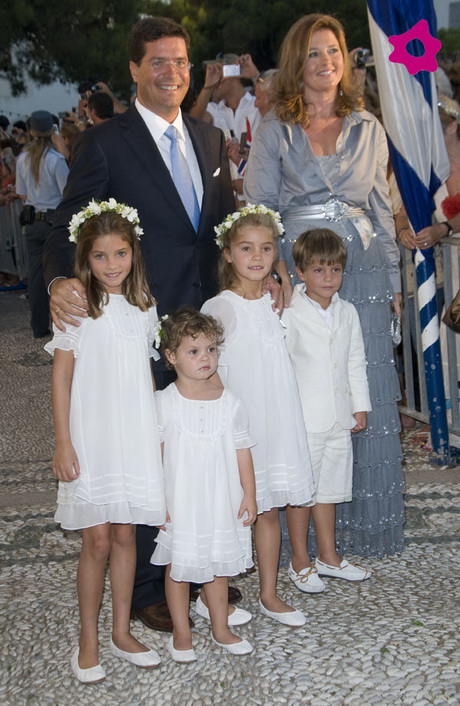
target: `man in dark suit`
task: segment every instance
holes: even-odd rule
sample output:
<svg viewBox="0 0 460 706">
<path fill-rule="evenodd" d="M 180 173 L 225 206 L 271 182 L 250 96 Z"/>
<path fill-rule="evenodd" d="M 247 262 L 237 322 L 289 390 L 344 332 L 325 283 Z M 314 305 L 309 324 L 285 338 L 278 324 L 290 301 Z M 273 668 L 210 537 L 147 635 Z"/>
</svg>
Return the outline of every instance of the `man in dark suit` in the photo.
<svg viewBox="0 0 460 706">
<path fill-rule="evenodd" d="M 141 242 L 150 288 L 158 304 L 159 316 L 186 304 L 199 308 L 204 301 L 216 293 L 216 265 L 218 250 L 214 240 L 214 227 L 235 208 L 223 132 L 181 113 L 180 105 L 189 87 L 191 66 L 188 60 L 189 37 L 185 29 L 172 20 L 160 17 L 140 20 L 131 31 L 129 45 L 131 74 L 137 86 L 136 106 L 108 121 L 85 132 L 78 138 L 63 200 L 57 210 L 52 231 L 45 247 L 44 266 L 45 278 L 50 287 L 50 307 L 54 323 L 63 331 L 66 324 L 78 324 L 73 317 L 85 315 L 84 290 L 80 282 L 72 277 L 74 245 L 68 241 L 68 225 L 71 217 L 92 199 L 105 200 L 111 197 L 137 208 L 144 233 Z M 172 630 L 172 625 L 164 602 L 163 569 L 150 564 L 156 533 L 154 528 L 138 526 L 137 537 L 138 560 L 133 600 L 133 614 L 153 629 Z M 177 128 L 180 148 L 187 161 L 199 210 L 199 223 L 194 227 L 173 180 L 171 141 L 164 133 L 171 124 Z M 157 387 L 161 389 L 172 381 L 172 373 L 160 362 L 154 369 Z"/>
</svg>

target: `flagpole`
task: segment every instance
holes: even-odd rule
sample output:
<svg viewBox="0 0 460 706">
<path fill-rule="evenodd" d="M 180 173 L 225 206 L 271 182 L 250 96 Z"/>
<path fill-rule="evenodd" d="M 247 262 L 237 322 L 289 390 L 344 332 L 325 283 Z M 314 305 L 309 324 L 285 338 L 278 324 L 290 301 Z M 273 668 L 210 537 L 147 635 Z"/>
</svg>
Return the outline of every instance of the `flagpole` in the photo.
<svg viewBox="0 0 460 706">
<path fill-rule="evenodd" d="M 421 328 L 421 335 L 429 413 L 430 428 L 434 459 L 443 464 L 450 464 L 450 454 L 448 436 L 448 428 L 441 356 L 439 324 L 437 307 L 434 252 L 433 248 L 415 251 L 415 259 L 417 287 L 417 297 Z"/>
</svg>

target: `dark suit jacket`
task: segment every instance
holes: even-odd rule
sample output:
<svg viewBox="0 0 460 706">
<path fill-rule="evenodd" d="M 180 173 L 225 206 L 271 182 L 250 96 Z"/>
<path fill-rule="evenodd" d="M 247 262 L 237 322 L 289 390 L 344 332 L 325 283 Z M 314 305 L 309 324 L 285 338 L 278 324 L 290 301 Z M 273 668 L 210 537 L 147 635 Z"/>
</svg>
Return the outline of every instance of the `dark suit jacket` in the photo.
<svg viewBox="0 0 460 706">
<path fill-rule="evenodd" d="M 53 228 L 45 246 L 44 269 L 46 285 L 59 276 L 72 277 L 74 245 L 68 241 L 68 225 L 71 217 L 92 199 L 103 200 L 112 197 L 138 209 L 141 226 L 144 230 L 141 242 L 150 288 L 158 304 L 159 315 L 172 311 L 185 304 L 199 308 L 204 301 L 217 293 L 216 266 L 218 249 L 214 241 L 214 227 L 229 213 L 235 210 L 235 206 L 223 132 L 185 114 L 183 118 L 191 138 L 200 168 L 204 190 L 199 231 L 195 233 L 167 168 L 155 143 L 138 111 L 134 108 L 86 131 L 78 138 L 63 200 L 56 211 Z"/>
</svg>

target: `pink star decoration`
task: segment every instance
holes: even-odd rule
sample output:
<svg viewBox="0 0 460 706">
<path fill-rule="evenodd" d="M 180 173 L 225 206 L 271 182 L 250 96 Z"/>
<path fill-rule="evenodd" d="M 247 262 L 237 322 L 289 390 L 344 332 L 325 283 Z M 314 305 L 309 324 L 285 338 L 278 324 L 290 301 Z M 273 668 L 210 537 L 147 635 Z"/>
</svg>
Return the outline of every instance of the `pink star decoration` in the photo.
<svg viewBox="0 0 460 706">
<path fill-rule="evenodd" d="M 442 42 L 430 34 L 428 22 L 424 19 L 421 19 L 408 31 L 399 35 L 393 35 L 388 37 L 389 42 L 394 46 L 394 50 L 389 57 L 390 62 L 404 64 L 409 72 L 412 76 L 422 70 L 434 72 L 439 67 L 435 57 L 442 47 Z M 419 57 L 411 55 L 406 49 L 408 42 L 415 39 L 419 39 L 422 43 L 425 51 L 423 55 Z"/>
</svg>

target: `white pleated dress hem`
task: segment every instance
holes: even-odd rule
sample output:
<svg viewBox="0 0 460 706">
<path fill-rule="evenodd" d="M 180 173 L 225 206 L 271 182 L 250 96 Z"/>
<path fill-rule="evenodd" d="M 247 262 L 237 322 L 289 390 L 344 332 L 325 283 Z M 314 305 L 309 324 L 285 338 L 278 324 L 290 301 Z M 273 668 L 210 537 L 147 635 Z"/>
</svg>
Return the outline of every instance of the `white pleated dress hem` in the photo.
<svg viewBox="0 0 460 706">
<path fill-rule="evenodd" d="M 166 503 L 171 520 L 158 534 L 151 563 L 161 565 L 171 565 L 170 575 L 173 580 L 200 583 L 212 581 L 217 576 L 235 576 L 253 567 L 251 529 L 243 524 L 245 518 L 237 518 L 244 494 L 239 475 L 237 450 L 249 448 L 253 445 L 248 429 L 247 415 L 240 400 L 227 390 L 216 400 L 193 400 L 183 397 L 174 383 L 164 390 L 156 393 L 160 438 L 164 443 L 164 460 Z"/>
</svg>

